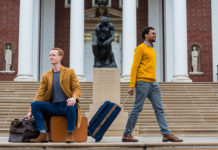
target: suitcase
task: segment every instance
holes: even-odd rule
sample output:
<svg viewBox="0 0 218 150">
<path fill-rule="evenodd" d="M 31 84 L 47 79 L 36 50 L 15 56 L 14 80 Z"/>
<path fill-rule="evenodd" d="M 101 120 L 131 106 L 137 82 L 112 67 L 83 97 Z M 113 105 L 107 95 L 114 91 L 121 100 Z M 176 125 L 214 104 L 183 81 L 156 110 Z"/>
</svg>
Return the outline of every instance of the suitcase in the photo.
<svg viewBox="0 0 218 150">
<path fill-rule="evenodd" d="M 66 117 L 62 116 L 52 116 L 50 122 L 50 138 L 52 142 L 65 142 L 67 137 L 67 121 Z M 82 120 L 80 128 L 78 128 L 76 127 L 73 133 L 73 137 L 76 143 L 77 142 L 86 142 L 87 138 L 87 130 L 88 122 L 86 117 L 82 117 Z"/>
<path fill-rule="evenodd" d="M 105 101 L 104 104 L 102 104 L 96 113 L 90 121 L 89 123 L 88 130 L 88 135 L 93 137 L 95 140 L 95 142 L 100 142 L 103 137 L 103 136 L 112 123 L 118 115 L 121 110 L 121 107 L 116 104 L 109 101 Z"/>
</svg>

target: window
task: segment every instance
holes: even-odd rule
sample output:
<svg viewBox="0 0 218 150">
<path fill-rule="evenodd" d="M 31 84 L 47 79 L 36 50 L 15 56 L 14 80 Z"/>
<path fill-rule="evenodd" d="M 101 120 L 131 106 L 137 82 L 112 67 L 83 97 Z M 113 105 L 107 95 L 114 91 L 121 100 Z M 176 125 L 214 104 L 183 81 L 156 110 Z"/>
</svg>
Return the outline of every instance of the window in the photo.
<svg viewBox="0 0 218 150">
<path fill-rule="evenodd" d="M 70 8 L 71 2 L 71 0 L 65 0 L 65 8 Z M 98 6 L 95 2 L 95 0 L 92 0 L 92 5 L 93 7 L 97 7 Z M 107 7 L 111 7 L 111 0 L 108 0 L 108 4 Z"/>
<path fill-rule="evenodd" d="M 120 42 L 120 34 L 116 32 L 115 31 L 114 37 L 115 37 L 112 43 L 115 43 L 119 44 Z"/>
<path fill-rule="evenodd" d="M 123 6 L 123 0 L 119 0 L 119 7 L 122 8 Z M 136 5 L 138 9 L 138 0 L 136 0 Z"/>
<path fill-rule="evenodd" d="M 84 33 L 84 42 L 87 43 L 91 43 L 92 41 L 92 33 Z"/>
<path fill-rule="evenodd" d="M 71 2 L 71 0 L 65 0 L 65 8 L 70 8 Z"/>
<path fill-rule="evenodd" d="M 95 2 L 97 1 L 93 0 L 92 1 L 92 5 L 93 7 L 97 7 L 98 6 Z M 107 7 L 111 7 L 111 0 L 108 0 L 108 4 Z"/>
</svg>

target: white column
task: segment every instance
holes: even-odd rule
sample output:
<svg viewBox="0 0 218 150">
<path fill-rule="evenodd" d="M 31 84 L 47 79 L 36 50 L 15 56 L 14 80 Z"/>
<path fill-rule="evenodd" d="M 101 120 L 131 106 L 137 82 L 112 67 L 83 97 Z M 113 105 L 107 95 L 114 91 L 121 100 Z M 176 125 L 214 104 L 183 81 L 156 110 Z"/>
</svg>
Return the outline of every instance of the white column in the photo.
<svg viewBox="0 0 218 150">
<path fill-rule="evenodd" d="M 33 19 L 34 17 L 33 22 L 34 22 L 33 25 L 33 51 L 32 49 L 33 53 L 33 57 L 34 55 L 32 62 L 33 60 L 33 76 L 36 81 L 38 81 L 39 77 L 39 44 L 40 22 L 40 0 L 34 0 L 34 4 L 33 7 L 34 5 L 33 11 L 34 9 L 33 15 Z"/>
<path fill-rule="evenodd" d="M 172 32 L 174 27 L 173 22 L 173 1 L 175 0 L 165 0 L 164 3 L 164 19 L 165 17 L 164 23 L 164 27 L 165 35 L 164 33 L 165 57 L 165 81 L 167 82 L 171 82 L 174 74 L 174 39 L 173 35 L 174 33 Z"/>
<path fill-rule="evenodd" d="M 32 57 L 33 39 L 33 0 L 20 0 L 20 6 L 19 33 L 19 47 L 18 52 L 19 50 L 18 59 L 18 74 L 16 78 L 13 80 L 18 81 L 34 81 L 32 67 L 33 67 L 32 63 L 33 55 Z"/>
<path fill-rule="evenodd" d="M 174 73 L 172 81 L 175 82 L 191 82 L 187 73 L 188 72 L 187 65 L 187 27 L 186 8 L 186 0 L 176 0 L 178 1 L 174 1 Z"/>
<path fill-rule="evenodd" d="M 123 40 L 122 50 L 123 48 L 122 55 L 122 76 L 121 81 L 125 82 L 129 82 L 130 80 L 130 74 L 133 60 L 134 52 L 134 51 L 136 47 L 136 0 L 123 0 L 123 28 L 122 32 L 123 36 Z"/>
<path fill-rule="evenodd" d="M 75 71 L 80 82 L 81 81 L 85 81 L 84 74 L 84 0 L 71 0 L 70 19 L 70 68 L 76 69 L 75 70 Z"/>
<path fill-rule="evenodd" d="M 50 63 L 49 58 L 49 53 L 51 49 L 55 47 L 55 1 L 53 0 L 41 0 L 41 22 L 40 47 L 40 77 L 41 77 L 43 73 L 47 72 L 52 66 Z M 65 57 L 64 58 L 65 60 Z"/>
<path fill-rule="evenodd" d="M 156 78 L 158 82 L 163 82 L 163 45 L 162 40 L 163 42 L 163 36 L 162 17 L 162 0 L 148 0 L 148 25 L 154 27 L 157 34 L 156 38 L 156 42 L 154 43 L 154 47 L 156 54 Z"/>
</svg>

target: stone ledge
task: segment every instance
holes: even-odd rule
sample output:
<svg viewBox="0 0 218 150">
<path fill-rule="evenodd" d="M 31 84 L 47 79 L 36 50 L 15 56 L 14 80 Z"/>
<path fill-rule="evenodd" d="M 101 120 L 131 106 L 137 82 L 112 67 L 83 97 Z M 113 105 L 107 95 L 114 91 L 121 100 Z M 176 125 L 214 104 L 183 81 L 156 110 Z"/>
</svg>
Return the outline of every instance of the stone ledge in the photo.
<svg viewBox="0 0 218 150">
<path fill-rule="evenodd" d="M 181 137 L 185 141 L 181 143 L 175 142 L 176 143 L 169 142 L 165 142 L 167 143 L 162 142 L 162 136 L 158 136 L 154 137 L 150 136 L 151 137 L 135 137 L 139 139 L 139 142 L 135 143 L 132 142 L 130 143 L 121 142 L 121 137 L 117 138 L 118 137 L 111 137 L 103 138 L 102 142 L 96 143 L 95 143 L 93 139 L 89 137 L 87 141 L 88 142 L 80 143 L 50 143 L 52 142 L 46 143 L 16 143 L 0 142 L 0 149 L 9 150 L 21 150 L 25 149 L 40 150 L 59 150 L 63 149 L 80 150 L 113 150 L 146 150 L 179 150 L 204 150 L 202 149 L 207 150 L 207 149 L 212 150 L 218 149 L 218 143 L 217 141 L 218 137 L 216 136 L 213 137 L 209 136 L 193 136 L 189 137 L 185 136 L 186 137 Z M 6 141 L 7 139 L 6 137 L 4 140 L 0 138 L 0 141 Z"/>
<path fill-rule="evenodd" d="M 5 74 L 12 74 L 16 72 L 14 71 L 0 71 L 0 73 Z"/>
<path fill-rule="evenodd" d="M 182 150 L 180 149 L 186 150 L 205 149 L 210 148 L 210 150 L 216 149 L 217 150 L 218 148 L 218 143 L 147 143 L 149 144 L 137 142 L 139 143 L 125 143 L 119 142 L 121 143 L 1 143 L 0 146 L 2 148 L 4 148 L 4 150 L 11 150 L 16 148 L 16 150 L 26 149 L 39 150 L 57 150 L 61 149 L 82 150 L 90 150 L 97 149 L 110 150 L 143 150 L 148 149 L 146 150 L 153 149 L 151 150 L 156 149 L 161 150 L 170 149 L 177 150 L 175 149 Z"/>
<path fill-rule="evenodd" d="M 203 72 L 189 72 L 189 75 L 203 75 L 205 73 Z"/>
</svg>

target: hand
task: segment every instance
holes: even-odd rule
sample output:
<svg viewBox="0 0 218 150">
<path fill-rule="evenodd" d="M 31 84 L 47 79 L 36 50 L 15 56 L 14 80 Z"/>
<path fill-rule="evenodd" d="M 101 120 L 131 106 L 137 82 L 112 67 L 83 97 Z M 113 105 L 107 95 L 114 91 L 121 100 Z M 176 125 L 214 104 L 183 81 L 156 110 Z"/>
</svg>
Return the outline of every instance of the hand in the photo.
<svg viewBox="0 0 218 150">
<path fill-rule="evenodd" d="M 30 112 L 28 112 L 26 116 L 29 121 L 32 117 L 32 113 Z"/>
<path fill-rule="evenodd" d="M 110 43 L 107 39 L 103 44 L 103 46 L 107 46 L 111 44 Z"/>
<path fill-rule="evenodd" d="M 76 102 L 76 98 L 72 97 L 73 98 L 68 98 L 67 101 L 67 106 L 74 106 Z"/>
<path fill-rule="evenodd" d="M 129 94 L 132 95 L 134 94 L 134 89 L 136 88 L 132 88 L 130 87 L 128 91 Z"/>
</svg>

